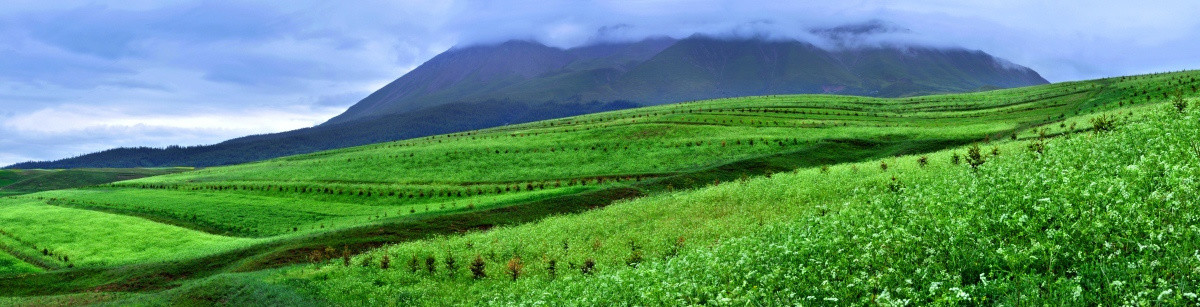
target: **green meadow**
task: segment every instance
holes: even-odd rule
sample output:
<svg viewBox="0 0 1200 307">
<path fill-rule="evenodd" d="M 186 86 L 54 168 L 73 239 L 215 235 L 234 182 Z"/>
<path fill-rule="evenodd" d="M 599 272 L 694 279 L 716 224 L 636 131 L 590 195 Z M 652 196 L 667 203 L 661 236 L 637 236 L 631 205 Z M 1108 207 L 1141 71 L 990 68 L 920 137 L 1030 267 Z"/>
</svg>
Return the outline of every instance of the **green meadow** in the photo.
<svg viewBox="0 0 1200 307">
<path fill-rule="evenodd" d="M 786 95 L 717 99 L 610 112 L 408 140 L 0 198 L 0 298 L 0 303 L 41 305 L 97 303 L 171 305 L 227 303 L 257 305 L 564 305 L 653 305 L 928 304 L 1085 305 L 1116 302 L 1132 304 L 1196 304 L 1200 241 L 1195 202 L 1200 155 L 1196 71 L 1113 78 L 973 93 L 888 99 L 825 95 Z"/>
<path fill-rule="evenodd" d="M 78 169 L 62 170 L 34 170 L 0 169 L 0 196 L 7 196 L 33 193 L 43 191 L 84 187 L 120 181 L 185 171 L 192 168 L 140 168 L 136 169 L 128 168 L 119 169 L 111 168 Z"/>
</svg>

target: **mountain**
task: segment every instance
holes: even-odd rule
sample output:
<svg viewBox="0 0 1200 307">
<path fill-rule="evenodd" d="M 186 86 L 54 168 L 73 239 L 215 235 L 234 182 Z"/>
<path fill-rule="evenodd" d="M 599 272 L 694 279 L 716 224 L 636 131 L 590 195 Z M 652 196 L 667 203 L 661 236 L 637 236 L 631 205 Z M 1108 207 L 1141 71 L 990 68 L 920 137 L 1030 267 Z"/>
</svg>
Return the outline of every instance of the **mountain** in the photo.
<svg viewBox="0 0 1200 307">
<path fill-rule="evenodd" d="M 660 37 L 625 43 L 605 43 L 565 49 L 519 39 L 498 44 L 455 48 L 438 55 L 370 95 L 337 116 L 318 126 L 280 133 L 249 136 L 207 146 L 158 148 L 120 148 L 57 161 L 18 163 L 7 168 L 42 168 L 202 166 L 226 165 L 323 150 L 648 105 L 724 97 L 782 94 L 827 93 L 887 97 L 962 92 L 1043 84 L 1048 83 L 1037 72 L 978 51 L 955 48 L 937 48 L 913 46 L 821 48 L 805 41 L 752 38 L 731 39 L 697 35 L 682 39 Z"/>
<path fill-rule="evenodd" d="M 439 55 L 369 96 L 328 122 L 333 124 L 390 114 L 402 113 L 445 103 L 503 100 L 568 104 L 595 101 L 632 101 L 645 105 L 732 96 L 832 92 L 843 94 L 891 97 L 935 93 L 947 93 L 1043 84 L 1048 82 L 1034 71 L 978 51 L 916 47 L 873 47 L 826 50 L 809 43 L 794 40 L 724 39 L 696 35 L 682 40 L 658 38 L 623 44 L 608 44 L 566 49 L 555 48 L 527 41 L 512 41 L 490 46 L 477 46 L 451 50 Z"/>
</svg>

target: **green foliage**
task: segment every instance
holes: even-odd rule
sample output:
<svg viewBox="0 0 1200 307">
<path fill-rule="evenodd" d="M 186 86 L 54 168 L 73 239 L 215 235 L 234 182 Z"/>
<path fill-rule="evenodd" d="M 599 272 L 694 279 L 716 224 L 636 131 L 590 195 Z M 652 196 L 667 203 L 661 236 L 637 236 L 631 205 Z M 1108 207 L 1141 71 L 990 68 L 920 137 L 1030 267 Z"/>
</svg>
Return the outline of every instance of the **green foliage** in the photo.
<svg viewBox="0 0 1200 307">
<path fill-rule="evenodd" d="M 1092 125 L 1092 131 L 1098 133 L 1105 132 L 1113 130 L 1116 125 L 1117 119 L 1116 117 L 1110 114 L 1103 114 L 1103 115 L 1092 117 L 1089 121 Z"/>
<path fill-rule="evenodd" d="M 401 228 L 448 235 L 424 237 L 412 233 L 390 242 L 406 242 L 356 256 L 361 266 L 346 266 L 346 255 L 318 248 L 362 241 L 350 234 L 299 250 L 319 252 L 324 263 L 286 268 L 270 278 L 339 305 L 501 303 L 548 295 L 546 302 L 562 302 L 572 295 L 593 304 L 627 301 L 643 304 L 715 304 L 724 298 L 736 302 L 804 302 L 810 297 L 868 304 L 862 298 L 907 300 L 915 305 L 963 302 L 963 297 L 1015 301 L 1005 294 L 1019 293 L 1053 305 L 1093 263 L 1126 277 L 1142 272 L 1176 285 L 1175 294 L 1194 293 L 1193 286 L 1157 266 L 1134 270 L 1106 258 L 1067 259 L 1065 255 L 1098 255 L 1102 241 L 1056 241 L 1063 232 L 1075 237 L 1128 231 L 1107 239 L 1125 251 L 1133 240 L 1196 224 L 1180 213 L 1196 210 L 1170 201 L 1190 197 L 1188 174 L 1196 146 L 1173 138 L 1193 137 L 1197 128 L 1159 117 L 1107 127 L 1111 132 L 1083 138 L 1053 138 L 1077 132 L 1073 122 L 1157 109 L 1140 101 L 1185 84 L 1177 79 L 1193 72 L 978 93 L 893 99 L 829 96 L 778 96 L 726 99 L 614 112 L 311 154 L 115 183 L 99 187 L 41 193 L 0 199 L 0 246 L 19 251 L 21 261 L 53 272 L 0 281 L 43 280 L 75 264 L 92 276 L 167 263 L 185 263 L 208 256 L 246 257 L 248 262 L 291 261 L 286 258 L 255 258 L 261 250 L 280 250 L 343 231 L 354 234 L 388 231 L 395 223 L 445 217 L 445 223 Z M 528 206 L 623 189 L 647 196 L 576 215 L 506 219 L 539 222 L 515 226 L 502 220 L 461 221 L 501 211 L 523 212 Z M 986 164 L 978 144 L 967 148 L 966 162 L 979 172 L 927 160 L 960 162 L 962 148 L 928 152 L 1026 128 L 1039 129 L 1037 142 L 996 141 Z M 475 282 L 456 279 L 452 255 L 477 255 L 468 267 Z M 1082 204 L 1108 204 L 1087 210 L 1117 210 L 1089 221 L 1100 224 L 1077 225 Z M 433 274 L 428 256 L 422 273 L 418 257 L 446 253 L 447 274 Z M 1104 142 L 1125 145 L 1160 141 L 1142 152 L 1145 163 Z M 416 270 L 389 270 L 390 255 L 414 256 Z M 1086 288 L 1121 302 L 1129 292 L 1089 283 Z M 1190 264 L 1174 254 L 1158 254 L 1178 273 Z M 852 161 L 905 154 L 921 155 L 819 167 L 821 161 Z M 675 288 L 646 284 L 679 276 Z M 1019 149 L 1042 143 L 1053 150 L 1036 153 Z M 1141 254 L 1125 253 L 1113 256 L 1143 264 Z M 1170 245 L 1195 249 L 1184 235 Z M 516 274 L 504 263 L 523 258 Z M 743 265 L 738 264 L 737 251 L 750 251 Z M 1138 203 L 1152 203 L 1166 211 L 1147 210 Z M 858 172 L 876 165 L 887 172 Z M 1096 155 L 1096 161 L 1068 157 Z M 719 180 L 694 174 L 722 174 Z M 1187 111 L 1178 121 L 1195 120 Z M 1033 259 L 1056 259 L 1052 266 Z M 1059 208 L 1061 198 L 1074 205 Z M 148 288 L 169 282 L 152 280 Z M 774 172 L 768 179 L 751 176 Z"/>
<path fill-rule="evenodd" d="M 457 274 L 458 269 L 457 262 L 452 254 L 447 253 L 443 260 L 448 276 L 453 277 Z"/>
<path fill-rule="evenodd" d="M 520 257 L 513 257 L 507 262 L 506 267 L 508 274 L 514 282 L 522 274 L 524 270 L 524 264 Z"/>
<path fill-rule="evenodd" d="M 472 278 L 477 280 L 482 279 L 487 277 L 486 270 L 486 264 L 481 255 L 476 255 L 470 266 L 470 270 L 472 273 Z"/>
<path fill-rule="evenodd" d="M 986 162 L 985 157 L 981 154 L 981 150 L 978 144 L 972 144 L 967 150 L 967 154 L 966 159 L 968 164 L 974 169 L 979 169 L 977 168 Z"/>
<path fill-rule="evenodd" d="M 1184 113 L 1188 107 L 1188 103 L 1185 99 L 1185 97 L 1182 90 L 1177 90 L 1173 97 L 1171 101 L 1173 107 L 1180 113 Z"/>
</svg>

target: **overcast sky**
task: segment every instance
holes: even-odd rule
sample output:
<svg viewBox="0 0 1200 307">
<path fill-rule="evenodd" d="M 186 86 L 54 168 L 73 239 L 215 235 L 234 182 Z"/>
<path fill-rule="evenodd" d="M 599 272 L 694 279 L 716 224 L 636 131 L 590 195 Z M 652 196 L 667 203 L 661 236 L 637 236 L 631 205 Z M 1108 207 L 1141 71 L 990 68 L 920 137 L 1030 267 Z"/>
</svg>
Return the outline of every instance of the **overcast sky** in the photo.
<svg viewBox="0 0 1200 307">
<path fill-rule="evenodd" d="M 1175 0 L 1146 2 L 1010 0 L 970 1 L 560 1 L 137 1 L 47 1 L 6 0 L 0 3 L 0 166 L 22 161 L 58 159 L 119 146 L 152 146 L 209 144 L 244 135 L 284 131 L 319 124 L 383 85 L 452 46 L 531 38 L 553 46 L 570 47 L 596 41 L 637 39 L 655 34 L 683 37 L 696 33 L 743 36 L 752 35 L 811 40 L 810 29 L 879 20 L 910 31 L 875 38 L 882 41 L 978 49 L 1034 69 L 1053 82 L 1162 71 L 1200 68 L 1200 0 Z"/>
</svg>

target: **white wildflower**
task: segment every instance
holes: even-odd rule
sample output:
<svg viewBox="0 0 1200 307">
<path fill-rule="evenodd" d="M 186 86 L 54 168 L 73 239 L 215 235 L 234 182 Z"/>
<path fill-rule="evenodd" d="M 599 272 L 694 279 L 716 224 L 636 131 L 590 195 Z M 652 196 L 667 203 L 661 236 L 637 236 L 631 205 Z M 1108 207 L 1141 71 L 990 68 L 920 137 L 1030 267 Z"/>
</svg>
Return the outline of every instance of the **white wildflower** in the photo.
<svg viewBox="0 0 1200 307">
<path fill-rule="evenodd" d="M 1156 299 L 1160 301 L 1162 300 L 1164 296 L 1167 296 L 1173 293 L 1173 289 L 1167 289 L 1159 294 Z"/>
</svg>

